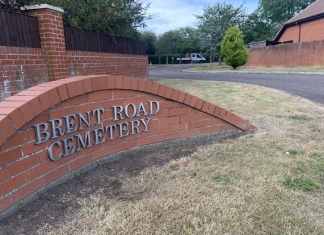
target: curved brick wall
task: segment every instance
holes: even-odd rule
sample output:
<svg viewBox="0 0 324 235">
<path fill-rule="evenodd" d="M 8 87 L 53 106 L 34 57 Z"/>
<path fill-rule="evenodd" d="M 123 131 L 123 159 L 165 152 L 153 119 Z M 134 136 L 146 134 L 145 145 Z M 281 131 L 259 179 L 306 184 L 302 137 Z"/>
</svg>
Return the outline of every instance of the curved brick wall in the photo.
<svg viewBox="0 0 324 235">
<path fill-rule="evenodd" d="M 253 125 L 232 113 L 210 103 L 186 93 L 147 80 L 128 77 L 99 75 L 85 76 L 59 80 L 32 87 L 13 96 L 0 103 L 0 217 L 11 211 L 19 209 L 25 199 L 39 190 L 47 189 L 48 185 L 65 175 L 70 174 L 91 162 L 109 155 L 125 150 L 150 144 L 186 137 L 211 133 L 235 130 L 249 131 L 256 128 Z"/>
</svg>

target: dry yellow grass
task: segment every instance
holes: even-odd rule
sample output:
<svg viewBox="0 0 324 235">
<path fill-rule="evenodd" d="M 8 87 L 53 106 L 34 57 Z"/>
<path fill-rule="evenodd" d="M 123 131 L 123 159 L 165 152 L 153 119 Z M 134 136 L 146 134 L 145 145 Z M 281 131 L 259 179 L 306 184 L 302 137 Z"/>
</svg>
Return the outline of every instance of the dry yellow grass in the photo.
<svg viewBox="0 0 324 235">
<path fill-rule="evenodd" d="M 257 133 L 203 147 L 193 154 L 177 161 L 173 161 L 161 168 L 148 168 L 140 176 L 124 180 L 119 194 L 109 199 L 99 191 L 92 197 L 79 202 L 82 210 L 57 228 L 50 226 L 39 228 L 38 234 L 176 234 L 324 234 L 324 183 L 324 108 L 307 100 L 262 87 L 234 83 L 175 80 L 164 80 L 160 79 L 156 81 L 188 92 L 221 106 L 249 120 L 259 128 Z"/>
</svg>

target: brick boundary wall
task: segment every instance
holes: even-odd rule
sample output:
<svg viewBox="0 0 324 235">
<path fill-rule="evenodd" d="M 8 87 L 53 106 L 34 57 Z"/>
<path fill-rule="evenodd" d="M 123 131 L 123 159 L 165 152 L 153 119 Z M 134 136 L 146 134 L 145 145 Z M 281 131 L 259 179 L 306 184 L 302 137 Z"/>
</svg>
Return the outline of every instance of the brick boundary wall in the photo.
<svg viewBox="0 0 324 235">
<path fill-rule="evenodd" d="M 28 48 L 10 47 L 0 46 L 0 101 L 4 100 L 4 99 L 21 91 L 36 85 L 49 81 L 48 73 L 46 63 L 46 58 L 44 53 L 42 49 L 32 48 Z"/>
<path fill-rule="evenodd" d="M 137 78 L 149 78 L 148 65 L 148 57 L 146 56 L 122 54 L 106 53 L 91 52 L 77 51 L 67 51 L 68 76 L 70 77 L 84 75 L 94 75 L 98 74 L 115 75 L 129 76 Z"/>
<path fill-rule="evenodd" d="M 284 67 L 310 66 L 324 66 L 324 40 L 319 40 L 317 41 L 313 41 L 287 44 L 257 48 L 249 48 L 249 56 L 248 60 L 246 64 L 247 67 L 269 67 L 273 66 Z"/>
<path fill-rule="evenodd" d="M 62 14 L 62 9 L 45 4 L 41 4 L 33 7 L 27 7 L 29 10 L 27 14 L 38 17 L 41 46 L 41 49 L 29 48 L 10 47 L 0 46 L 0 102 L 6 98 L 30 87 L 41 83 L 74 76 L 97 74 L 107 74 L 129 76 L 146 79 L 148 78 L 148 60 L 147 56 L 122 54 L 86 52 L 76 51 L 66 51 Z"/>
<path fill-rule="evenodd" d="M 0 103 L 0 221 L 36 198 L 34 197 L 67 179 L 63 176 L 73 176 L 79 171 L 99 160 L 107 158 L 116 153 L 157 143 L 178 139 L 217 133 L 221 136 L 234 135 L 243 131 L 250 131 L 257 129 L 251 123 L 222 108 L 196 97 L 178 90 L 146 80 L 129 77 L 100 75 L 94 75 L 63 79 L 38 85 L 21 92 Z M 101 121 L 93 112 L 89 126 L 83 125 L 79 118 L 78 131 L 72 133 L 67 131 L 67 126 L 71 129 L 73 125 L 62 122 L 62 128 L 67 132 L 61 135 L 38 144 L 34 125 L 56 119 L 63 119 L 63 116 L 77 114 L 86 116 L 88 112 L 95 109 L 100 110 Z M 72 152 L 71 148 L 80 146 L 78 140 L 74 141 L 67 150 L 71 151 L 69 155 L 53 161 L 49 157 L 49 145 L 57 141 L 63 143 L 67 137 L 75 138 L 78 134 L 84 136 L 84 145 L 88 143 L 86 147 Z M 146 115 L 143 109 L 135 118 L 134 116 L 121 120 L 121 116 L 116 115 L 120 120 L 113 120 L 113 106 L 124 106 L 131 103 L 137 106 L 147 110 Z M 94 129 L 122 122 L 127 122 L 132 125 L 120 124 L 119 137 L 117 132 L 109 136 L 109 131 L 94 134 Z M 143 125 L 136 125 L 140 129 L 131 134 L 134 123 L 141 118 L 147 120 L 148 132 Z M 54 156 L 58 156 L 63 147 L 57 145 L 52 148 Z M 159 112 L 148 112 L 151 107 L 149 101 L 158 110 L 156 102 L 160 104 Z M 48 128 L 49 133 L 60 135 L 60 130 Z M 91 146 L 86 140 L 86 133 L 91 131 L 91 137 Z M 123 128 L 131 128 L 128 136 Z M 108 135 L 102 139 L 101 135 Z M 122 132 L 126 136 L 120 136 Z"/>
</svg>

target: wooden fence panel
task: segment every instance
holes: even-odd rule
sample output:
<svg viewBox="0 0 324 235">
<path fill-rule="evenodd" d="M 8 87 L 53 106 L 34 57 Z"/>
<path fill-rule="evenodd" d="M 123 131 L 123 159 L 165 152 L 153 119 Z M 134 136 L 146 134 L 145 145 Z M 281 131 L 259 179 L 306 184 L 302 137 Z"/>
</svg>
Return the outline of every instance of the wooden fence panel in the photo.
<svg viewBox="0 0 324 235">
<path fill-rule="evenodd" d="M 138 41 L 117 36 L 113 37 L 107 34 L 86 30 L 65 25 L 64 27 L 66 50 L 83 51 L 99 52 L 108 53 L 133 54 L 138 55 L 145 55 L 145 43 Z"/>
<path fill-rule="evenodd" d="M 0 10 L 0 46 L 24 47 L 37 48 L 41 48 L 39 32 L 38 25 L 38 18 L 36 17 L 21 14 L 17 13 L 13 13 L 2 10 Z"/>
</svg>

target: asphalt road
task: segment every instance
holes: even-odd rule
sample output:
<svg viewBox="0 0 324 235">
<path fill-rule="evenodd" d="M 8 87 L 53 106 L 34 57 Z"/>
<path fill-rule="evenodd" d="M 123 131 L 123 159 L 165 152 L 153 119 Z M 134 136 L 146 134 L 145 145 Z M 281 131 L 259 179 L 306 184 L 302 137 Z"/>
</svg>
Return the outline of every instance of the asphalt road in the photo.
<svg viewBox="0 0 324 235">
<path fill-rule="evenodd" d="M 258 85 L 284 91 L 294 95 L 300 96 L 321 104 L 324 104 L 324 75 L 295 74 L 261 73 L 239 73 L 231 72 L 219 73 L 221 72 L 213 73 L 199 73 L 183 72 L 182 70 L 188 67 L 192 67 L 192 65 L 176 65 L 164 66 L 155 66 L 149 69 L 149 74 L 150 78 L 170 78 L 194 80 L 222 81 L 251 84 Z"/>
</svg>

